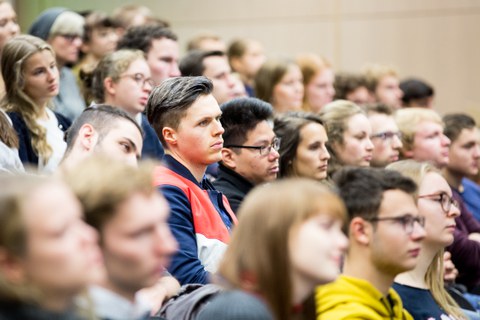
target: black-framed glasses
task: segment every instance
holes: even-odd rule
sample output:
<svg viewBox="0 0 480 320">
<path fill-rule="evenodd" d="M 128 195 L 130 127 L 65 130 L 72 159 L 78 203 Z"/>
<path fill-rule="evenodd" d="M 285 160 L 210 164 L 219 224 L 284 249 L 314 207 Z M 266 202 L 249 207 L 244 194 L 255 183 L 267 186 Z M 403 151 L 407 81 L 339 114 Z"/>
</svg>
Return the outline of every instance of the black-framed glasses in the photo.
<svg viewBox="0 0 480 320">
<path fill-rule="evenodd" d="M 402 133 L 399 131 L 395 132 L 391 131 L 384 131 L 386 132 L 375 133 L 377 134 L 372 134 L 370 137 L 371 139 L 378 138 L 383 141 L 391 141 L 395 136 L 399 139 L 403 138 L 402 137 Z"/>
<path fill-rule="evenodd" d="M 455 199 L 451 197 L 447 194 L 443 192 L 441 193 L 431 194 L 418 196 L 419 199 L 424 198 L 434 201 L 439 202 L 443 211 L 447 214 L 450 212 L 452 204 L 453 205 L 459 209 L 459 202 Z"/>
<path fill-rule="evenodd" d="M 139 73 L 134 73 L 136 74 L 125 74 L 120 76 L 119 78 L 128 77 L 135 81 L 137 84 L 143 88 L 147 84 L 152 88 L 156 87 L 155 86 L 155 82 L 150 78 L 145 77 L 143 74 Z"/>
<path fill-rule="evenodd" d="M 422 228 L 425 226 L 425 217 L 421 216 L 413 216 L 408 214 L 408 215 L 399 216 L 395 217 L 376 217 L 368 219 L 364 219 L 371 222 L 390 221 L 394 221 L 402 225 L 403 228 L 405 232 L 409 235 L 413 233 L 415 223 L 419 224 Z"/>
<path fill-rule="evenodd" d="M 258 150 L 261 156 L 269 155 L 271 153 L 272 149 L 276 151 L 278 151 L 280 147 L 281 139 L 279 138 L 274 138 L 271 144 L 270 145 L 260 146 L 255 146 L 235 145 L 226 145 L 223 147 L 228 148 L 241 148 Z"/>
</svg>

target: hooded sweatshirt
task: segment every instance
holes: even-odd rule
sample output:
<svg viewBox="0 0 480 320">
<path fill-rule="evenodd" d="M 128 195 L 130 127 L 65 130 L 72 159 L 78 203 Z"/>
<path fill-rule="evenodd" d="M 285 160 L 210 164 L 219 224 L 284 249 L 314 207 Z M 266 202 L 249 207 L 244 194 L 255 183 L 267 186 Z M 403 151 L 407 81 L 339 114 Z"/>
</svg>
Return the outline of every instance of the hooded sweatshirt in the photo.
<svg viewBox="0 0 480 320">
<path fill-rule="evenodd" d="M 386 297 L 382 293 L 367 281 L 362 279 L 341 275 L 335 282 L 317 288 L 315 294 L 315 298 L 317 313 L 317 320 L 326 320 L 330 319 L 341 320 L 345 319 L 392 320 L 413 320 L 412 316 L 403 308 L 401 298 L 391 287 Z"/>
</svg>

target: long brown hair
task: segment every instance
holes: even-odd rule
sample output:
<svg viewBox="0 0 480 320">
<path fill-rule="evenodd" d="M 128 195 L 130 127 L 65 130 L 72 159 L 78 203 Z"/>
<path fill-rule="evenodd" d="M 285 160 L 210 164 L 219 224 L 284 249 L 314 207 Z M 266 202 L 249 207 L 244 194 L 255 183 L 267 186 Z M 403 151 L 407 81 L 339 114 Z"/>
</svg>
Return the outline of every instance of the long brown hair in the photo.
<svg viewBox="0 0 480 320">
<path fill-rule="evenodd" d="M 235 230 L 219 270 L 220 275 L 228 282 L 231 287 L 243 289 L 258 294 L 266 301 L 277 320 L 284 320 L 291 319 L 293 299 L 293 283 L 291 277 L 291 262 L 289 248 L 289 241 L 290 235 L 298 226 L 311 217 L 320 214 L 326 214 L 345 222 L 346 216 L 346 209 L 338 196 L 314 180 L 297 178 L 282 180 L 254 189 L 246 198 L 242 204 L 238 213 L 239 223 Z"/>
<path fill-rule="evenodd" d="M 30 133 L 32 146 L 35 152 L 47 163 L 53 151 L 46 138 L 46 129 L 38 124 L 36 120 L 39 116 L 40 108 L 25 92 L 24 66 L 26 61 L 34 54 L 46 50 L 50 51 L 54 57 L 55 56 L 51 47 L 45 42 L 39 38 L 28 35 L 20 35 L 9 40 L 4 47 L 2 53 L 0 63 L 2 75 L 5 84 L 6 94 L 0 104 L 2 109 L 19 113 L 24 120 Z"/>
</svg>

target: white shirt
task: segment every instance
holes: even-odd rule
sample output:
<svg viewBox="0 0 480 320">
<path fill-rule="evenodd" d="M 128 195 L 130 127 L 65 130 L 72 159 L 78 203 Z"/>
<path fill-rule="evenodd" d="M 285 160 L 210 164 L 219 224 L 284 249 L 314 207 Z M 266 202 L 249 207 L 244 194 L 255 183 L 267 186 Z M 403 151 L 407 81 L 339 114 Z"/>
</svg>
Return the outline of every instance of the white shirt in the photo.
<svg viewBox="0 0 480 320">
<path fill-rule="evenodd" d="M 53 173 L 57 168 L 64 155 L 67 146 L 64 140 L 64 133 L 59 127 L 58 121 L 55 115 L 51 110 L 47 108 L 46 110 L 48 117 L 47 121 L 43 119 L 38 119 L 37 123 L 46 129 L 46 137 L 47 143 L 51 146 L 52 150 L 52 154 L 47 163 L 44 163 L 44 159 L 41 157 L 39 157 L 38 170 L 41 173 Z"/>
</svg>

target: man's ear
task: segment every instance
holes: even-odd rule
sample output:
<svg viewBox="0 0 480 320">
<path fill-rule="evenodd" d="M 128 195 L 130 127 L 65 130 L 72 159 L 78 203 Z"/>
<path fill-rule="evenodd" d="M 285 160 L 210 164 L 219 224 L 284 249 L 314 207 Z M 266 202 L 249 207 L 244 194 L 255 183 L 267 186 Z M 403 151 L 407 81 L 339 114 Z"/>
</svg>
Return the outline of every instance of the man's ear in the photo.
<svg viewBox="0 0 480 320">
<path fill-rule="evenodd" d="M 111 77 L 106 77 L 103 82 L 105 93 L 107 93 L 111 95 L 115 95 L 116 91 L 116 87 L 115 83 Z"/>
<path fill-rule="evenodd" d="M 10 254 L 3 248 L 0 248 L 0 273 L 4 275 L 7 280 L 12 283 L 18 284 L 23 282 L 25 277 L 24 273 L 24 269 L 20 260 L 14 257 Z"/>
<path fill-rule="evenodd" d="M 349 227 L 349 238 L 354 241 L 362 245 L 369 246 L 370 242 L 372 230 L 371 225 L 361 217 L 356 217 L 351 220 Z"/>
<path fill-rule="evenodd" d="M 164 127 L 162 130 L 162 134 L 165 141 L 167 143 L 170 145 L 177 145 L 177 143 L 178 143 L 176 130 L 170 127 Z"/>
<path fill-rule="evenodd" d="M 222 154 L 222 163 L 227 167 L 233 170 L 235 170 L 237 166 L 236 165 L 236 159 L 237 155 L 232 149 L 226 148 L 222 148 L 221 152 Z"/>
<path fill-rule="evenodd" d="M 79 142 L 83 150 L 89 151 L 93 150 L 93 149 L 97 143 L 98 139 L 98 135 L 96 131 L 91 124 L 86 123 L 80 128 L 79 133 L 77 139 Z"/>
</svg>

